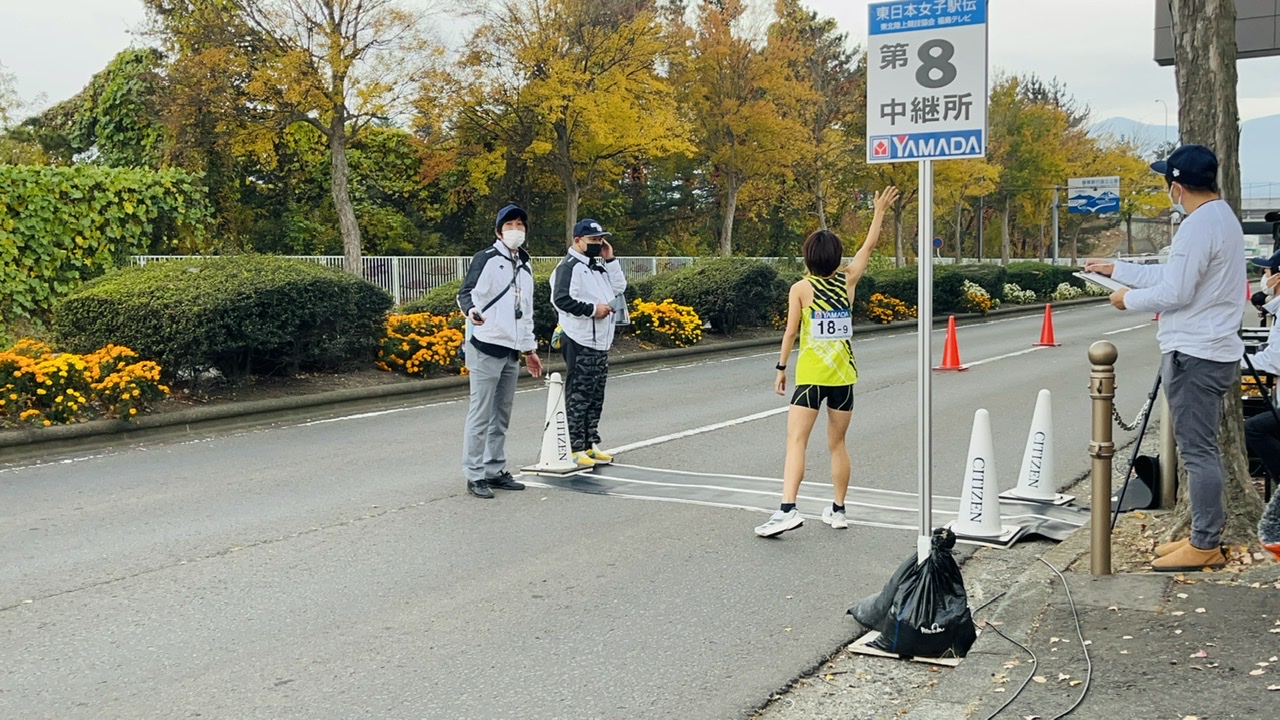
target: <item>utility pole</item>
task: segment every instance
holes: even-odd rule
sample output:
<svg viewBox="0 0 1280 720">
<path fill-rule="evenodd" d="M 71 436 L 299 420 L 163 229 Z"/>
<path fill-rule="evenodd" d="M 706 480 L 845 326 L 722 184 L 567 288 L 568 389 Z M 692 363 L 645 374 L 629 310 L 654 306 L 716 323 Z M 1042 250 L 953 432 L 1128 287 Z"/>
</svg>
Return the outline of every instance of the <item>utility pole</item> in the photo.
<svg viewBox="0 0 1280 720">
<path fill-rule="evenodd" d="M 1058 264 L 1059 254 L 1059 186 L 1053 186 L 1052 212 L 1053 232 L 1052 261 L 1055 266 Z"/>
</svg>

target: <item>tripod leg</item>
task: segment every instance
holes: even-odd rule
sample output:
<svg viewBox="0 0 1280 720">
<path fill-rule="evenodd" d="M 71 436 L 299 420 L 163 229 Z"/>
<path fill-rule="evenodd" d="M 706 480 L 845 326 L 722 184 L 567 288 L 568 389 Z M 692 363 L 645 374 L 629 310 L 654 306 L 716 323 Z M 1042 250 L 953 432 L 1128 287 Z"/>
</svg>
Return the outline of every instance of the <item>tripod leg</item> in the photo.
<svg viewBox="0 0 1280 720">
<path fill-rule="evenodd" d="M 1141 444 L 1145 435 L 1161 382 L 1161 375 L 1158 370 L 1154 382 L 1148 396 L 1148 402 L 1140 424 L 1138 436 L 1134 444 L 1124 482 L 1117 498 L 1116 504 L 1112 514 L 1111 529 L 1114 531 L 1127 489 L 1133 475 L 1134 468 L 1141 449 Z"/>
</svg>

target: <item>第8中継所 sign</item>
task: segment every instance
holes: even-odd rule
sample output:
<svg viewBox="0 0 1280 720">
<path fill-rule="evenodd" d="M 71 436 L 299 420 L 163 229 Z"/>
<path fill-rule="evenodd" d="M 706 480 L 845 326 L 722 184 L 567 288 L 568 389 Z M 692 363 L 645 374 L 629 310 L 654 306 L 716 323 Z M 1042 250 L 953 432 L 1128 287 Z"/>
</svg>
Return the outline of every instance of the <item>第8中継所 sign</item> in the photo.
<svg viewBox="0 0 1280 720">
<path fill-rule="evenodd" d="M 869 5 L 867 119 L 867 162 L 874 163 L 985 157 L 987 122 L 987 0 L 895 0 Z"/>
</svg>

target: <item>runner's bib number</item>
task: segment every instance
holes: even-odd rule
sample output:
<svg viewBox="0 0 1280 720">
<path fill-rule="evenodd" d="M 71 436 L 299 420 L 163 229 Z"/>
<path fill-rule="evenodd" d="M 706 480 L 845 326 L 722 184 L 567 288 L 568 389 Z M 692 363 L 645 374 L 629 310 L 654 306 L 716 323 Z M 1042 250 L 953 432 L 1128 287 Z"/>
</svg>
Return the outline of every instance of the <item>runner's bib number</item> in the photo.
<svg viewBox="0 0 1280 720">
<path fill-rule="evenodd" d="M 851 311 L 847 309 L 828 310 L 814 310 L 811 319 L 811 333 L 814 340 L 847 340 L 852 338 L 852 324 Z"/>
</svg>

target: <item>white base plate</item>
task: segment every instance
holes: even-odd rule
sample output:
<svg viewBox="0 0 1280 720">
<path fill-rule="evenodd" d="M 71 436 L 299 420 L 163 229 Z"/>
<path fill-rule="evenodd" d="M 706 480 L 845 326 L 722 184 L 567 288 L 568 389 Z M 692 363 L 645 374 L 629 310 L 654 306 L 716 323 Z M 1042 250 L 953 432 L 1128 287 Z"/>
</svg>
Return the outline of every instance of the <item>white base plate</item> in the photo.
<svg viewBox="0 0 1280 720">
<path fill-rule="evenodd" d="M 1039 503 L 1057 506 L 1064 506 L 1069 504 L 1075 500 L 1076 496 L 1059 493 L 1055 493 L 1054 499 L 1050 500 L 1024 497 L 1017 495 L 1016 489 L 1003 492 L 998 495 L 1000 499 L 1033 503 Z"/>
<path fill-rule="evenodd" d="M 1026 527 L 1002 525 L 1002 533 L 998 536 L 975 536 L 963 534 L 955 529 L 955 521 L 947 523 L 946 527 L 954 531 L 958 542 L 1006 549 L 1010 548 L 1025 531 Z"/>
<path fill-rule="evenodd" d="M 903 659 L 926 664 L 954 667 L 958 666 L 962 659 L 958 657 L 940 658 L 916 657 L 904 657 L 871 647 L 870 644 L 882 634 L 878 631 L 871 631 L 846 647 L 851 652 L 866 655 L 894 659 Z"/>
<path fill-rule="evenodd" d="M 584 472 L 588 472 L 591 468 L 585 468 L 575 464 L 568 466 L 555 466 L 543 467 L 536 465 L 521 468 L 521 474 L 559 477 L 566 477 Z"/>
</svg>

